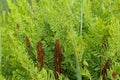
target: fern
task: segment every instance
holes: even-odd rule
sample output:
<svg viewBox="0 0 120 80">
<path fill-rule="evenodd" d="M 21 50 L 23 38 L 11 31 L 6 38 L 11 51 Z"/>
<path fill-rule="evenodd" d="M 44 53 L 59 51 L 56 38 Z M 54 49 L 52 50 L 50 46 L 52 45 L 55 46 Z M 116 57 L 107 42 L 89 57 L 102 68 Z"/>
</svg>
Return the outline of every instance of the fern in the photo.
<svg viewBox="0 0 120 80">
<path fill-rule="evenodd" d="M 120 52 L 119 48 L 120 48 L 119 44 L 120 40 L 119 38 L 120 34 L 119 33 L 120 29 L 119 27 L 120 23 L 119 6 L 119 1 L 117 0 L 112 1 L 108 0 L 102 1 L 104 0 L 52 0 L 10 0 L 4 1 L 6 0 L 1 0 L 0 3 L 0 64 L 1 62 L 0 69 L 0 79 L 13 80 L 40 80 L 38 79 L 47 80 L 57 80 L 55 79 L 62 80 L 96 80 L 101 79 L 105 76 L 106 79 L 120 79 L 119 74 L 120 74 L 119 53 Z M 56 53 L 62 54 L 62 60 L 59 55 L 59 67 L 64 69 L 64 74 L 62 70 L 57 70 L 56 75 L 57 73 L 57 79 L 55 75 L 54 67 L 57 66 L 54 62 L 54 55 L 55 43 L 56 39 L 58 39 L 60 44 L 60 50 L 56 51 Z M 108 68 L 106 70 L 106 60 L 109 60 L 109 65 L 107 65 Z M 41 48 L 42 53 L 40 56 L 40 52 L 38 48 Z M 38 43 L 40 41 L 42 44 L 42 48 L 40 43 Z M 40 69 L 37 66 L 39 65 Z M 40 45 L 37 47 L 35 46 Z M 101 73 L 102 70 L 102 75 Z M 44 48 L 44 52 L 43 51 Z M 44 57 L 43 54 L 44 53 Z"/>
</svg>

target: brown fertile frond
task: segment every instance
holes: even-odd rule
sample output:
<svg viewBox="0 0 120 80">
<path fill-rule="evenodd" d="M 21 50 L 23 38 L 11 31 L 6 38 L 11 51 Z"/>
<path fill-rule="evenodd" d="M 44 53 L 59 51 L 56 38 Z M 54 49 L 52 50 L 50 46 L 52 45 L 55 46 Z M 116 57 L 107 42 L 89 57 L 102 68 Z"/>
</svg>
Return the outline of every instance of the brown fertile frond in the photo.
<svg viewBox="0 0 120 80">
<path fill-rule="evenodd" d="M 57 40 L 56 38 L 55 45 L 55 49 L 54 56 L 54 60 L 55 72 L 55 76 L 56 80 L 58 79 L 57 71 L 59 73 L 63 73 L 63 69 L 61 64 L 62 60 L 62 53 L 61 48 L 59 42 L 58 38 Z"/>
<path fill-rule="evenodd" d="M 115 79 L 117 79 L 117 74 L 114 70 L 112 74 L 113 79 L 117 80 Z"/>
<path fill-rule="evenodd" d="M 104 66 L 101 70 L 100 74 L 103 76 L 102 80 L 107 80 L 107 69 L 109 69 L 109 64 L 110 66 L 109 60 L 107 60 Z"/>
<path fill-rule="evenodd" d="M 109 60 L 107 60 L 104 67 L 107 69 L 109 69 L 109 64 L 110 66 Z"/>
<path fill-rule="evenodd" d="M 30 43 L 29 38 L 30 37 L 26 36 L 26 44 L 27 48 L 30 48 Z"/>
<path fill-rule="evenodd" d="M 40 69 L 42 69 L 44 66 L 44 51 L 42 47 L 42 42 L 40 40 L 37 44 L 37 53 L 38 65 L 40 65 Z"/>
</svg>

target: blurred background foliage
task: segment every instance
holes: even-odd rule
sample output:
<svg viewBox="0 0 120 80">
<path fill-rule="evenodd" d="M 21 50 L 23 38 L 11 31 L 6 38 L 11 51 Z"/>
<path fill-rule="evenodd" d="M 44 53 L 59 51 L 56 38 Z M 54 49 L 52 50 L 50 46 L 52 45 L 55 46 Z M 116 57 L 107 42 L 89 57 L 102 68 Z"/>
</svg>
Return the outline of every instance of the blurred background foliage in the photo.
<svg viewBox="0 0 120 80">
<path fill-rule="evenodd" d="M 0 73 L 0 79 L 3 80 L 40 80 L 38 79 L 47 80 L 55 80 L 54 73 L 54 51 L 55 39 L 59 39 L 62 50 L 62 66 L 64 70 L 64 74 L 59 74 L 59 80 L 104 80 L 108 79 L 111 80 L 115 80 L 120 79 L 120 58 L 119 60 L 120 54 L 120 0 L 0 0 L 0 54 L 1 58 Z M 37 59 L 37 55 L 36 46 L 38 41 L 42 41 L 45 54 L 44 67 L 41 71 L 35 66 L 37 62 L 34 62 L 32 58 Z M 27 50 L 25 39 L 27 35 L 29 39 L 31 46 L 31 54 Z M 105 69 L 107 73 L 103 79 L 104 75 L 101 71 L 104 70 L 105 64 L 108 59 L 109 61 L 109 69 Z M 30 55 L 35 55 L 35 56 L 31 58 Z M 81 17 L 81 13 L 83 13 L 82 20 Z M 82 22 L 83 25 L 82 28 L 80 27 Z M 82 33 L 82 35 L 79 34 Z"/>
</svg>

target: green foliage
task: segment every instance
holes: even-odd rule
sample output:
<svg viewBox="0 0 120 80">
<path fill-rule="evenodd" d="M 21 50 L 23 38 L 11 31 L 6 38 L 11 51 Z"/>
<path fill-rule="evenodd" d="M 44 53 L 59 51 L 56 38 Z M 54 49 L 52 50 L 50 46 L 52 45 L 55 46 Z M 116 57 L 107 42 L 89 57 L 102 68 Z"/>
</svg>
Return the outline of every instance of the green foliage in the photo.
<svg viewBox="0 0 120 80">
<path fill-rule="evenodd" d="M 54 52 L 55 40 L 59 39 L 62 50 L 62 55 L 63 57 L 62 62 L 62 66 L 64 70 L 64 74 L 58 74 L 60 80 L 78 80 L 76 79 L 85 80 L 102 80 L 103 75 L 100 74 L 101 69 L 104 67 L 106 60 L 109 60 L 110 65 L 107 71 L 107 78 L 111 80 L 113 79 L 112 73 L 116 71 L 117 77 L 116 79 L 120 79 L 120 65 L 119 60 L 120 54 L 120 37 L 119 39 L 120 33 L 120 5 L 119 0 L 113 0 L 115 1 L 107 0 L 69 0 L 13 0 L 6 0 L 8 1 L 1 0 L 0 4 L 2 4 L 0 7 L 0 63 L 1 61 L 0 70 L 0 80 L 40 80 L 38 79 L 47 80 L 55 80 L 54 71 L 54 55 L 53 57 Z M 37 55 L 36 47 L 39 40 L 43 43 L 43 47 L 45 54 L 44 67 L 41 71 L 37 67 L 37 61 L 36 63 Z M 26 45 L 26 35 L 30 39 L 31 51 L 29 52 Z M 1 3 L 4 2 L 4 4 Z M 83 15 L 80 14 L 83 13 Z"/>
</svg>

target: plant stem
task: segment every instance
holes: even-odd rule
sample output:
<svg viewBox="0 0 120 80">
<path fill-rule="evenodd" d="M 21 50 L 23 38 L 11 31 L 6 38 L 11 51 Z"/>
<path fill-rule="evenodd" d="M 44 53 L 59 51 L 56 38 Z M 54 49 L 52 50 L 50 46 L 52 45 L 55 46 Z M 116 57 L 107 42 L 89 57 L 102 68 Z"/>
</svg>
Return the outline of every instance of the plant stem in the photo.
<svg viewBox="0 0 120 80">
<path fill-rule="evenodd" d="M 1 57 L 2 57 L 2 52 L 1 51 L 2 49 L 1 49 L 1 32 L 0 32 L 0 65 L 1 65 Z M 1 71 L 1 68 L 0 68 Z M 1 67 L 1 66 L 0 66 Z"/>
<path fill-rule="evenodd" d="M 82 33 L 83 21 L 83 0 L 81 0 L 81 4 L 80 17 L 80 34 L 82 37 Z"/>
<path fill-rule="evenodd" d="M 78 56 L 76 54 L 76 68 L 77 76 L 78 80 L 82 80 L 81 73 L 80 74 L 80 69 L 78 60 Z"/>
</svg>

